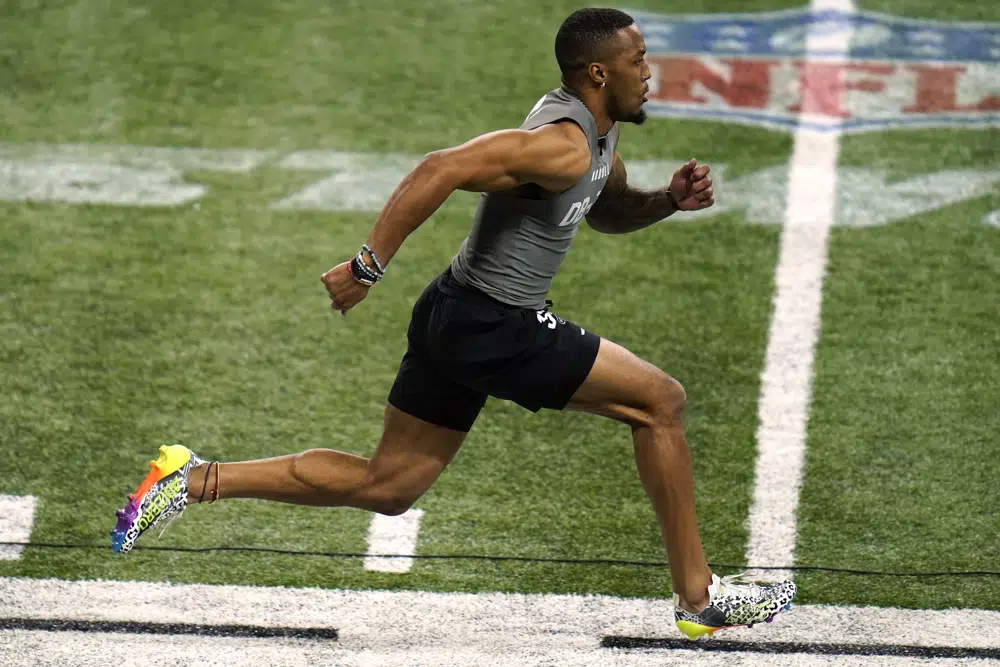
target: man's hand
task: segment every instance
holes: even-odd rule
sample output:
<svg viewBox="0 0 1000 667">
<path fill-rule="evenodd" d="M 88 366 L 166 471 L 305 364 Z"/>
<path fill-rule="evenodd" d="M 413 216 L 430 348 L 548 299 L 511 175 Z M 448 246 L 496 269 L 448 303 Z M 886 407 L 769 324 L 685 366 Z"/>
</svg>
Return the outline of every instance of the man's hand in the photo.
<svg viewBox="0 0 1000 667">
<path fill-rule="evenodd" d="M 344 262 L 328 271 L 321 276 L 321 280 L 325 286 L 331 301 L 331 307 L 335 310 L 339 310 L 344 316 L 350 308 L 356 305 L 366 297 L 370 288 L 355 280 L 349 269 L 350 262 Z"/>
<path fill-rule="evenodd" d="M 714 196 L 712 188 L 712 181 L 709 177 L 710 168 L 707 164 L 698 166 L 696 159 L 692 159 L 674 173 L 669 185 L 669 189 L 680 210 L 691 211 L 704 209 L 714 205 Z"/>
</svg>

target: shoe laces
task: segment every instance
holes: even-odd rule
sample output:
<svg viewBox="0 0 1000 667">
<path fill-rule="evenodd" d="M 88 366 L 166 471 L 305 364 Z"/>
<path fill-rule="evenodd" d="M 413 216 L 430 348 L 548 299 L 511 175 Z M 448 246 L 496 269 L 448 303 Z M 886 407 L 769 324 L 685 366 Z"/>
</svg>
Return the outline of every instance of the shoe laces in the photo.
<svg viewBox="0 0 1000 667">
<path fill-rule="evenodd" d="M 737 574 L 731 575 L 720 578 L 720 584 L 719 591 L 721 594 L 732 593 L 753 596 L 759 592 L 760 586 L 753 580 L 761 574 L 758 570 L 748 570 Z"/>
</svg>

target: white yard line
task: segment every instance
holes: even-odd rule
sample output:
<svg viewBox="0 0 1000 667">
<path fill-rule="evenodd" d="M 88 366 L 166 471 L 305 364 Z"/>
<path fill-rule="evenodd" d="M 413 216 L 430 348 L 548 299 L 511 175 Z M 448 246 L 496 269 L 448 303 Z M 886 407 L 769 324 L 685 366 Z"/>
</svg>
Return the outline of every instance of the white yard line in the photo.
<svg viewBox="0 0 1000 667">
<path fill-rule="evenodd" d="M 0 495 L 0 542 L 28 542 L 32 531 L 37 503 L 36 498 L 30 495 Z M 0 560 L 18 560 L 22 554 L 23 547 L 14 545 L 0 545 Z"/>
<path fill-rule="evenodd" d="M 182 665 L 191 663 L 296 665 L 333 664 L 342 666 L 405 665 L 523 666 L 528 665 L 746 665 L 830 665 L 982 665 L 997 662 L 979 660 L 808 654 L 701 653 L 679 650 L 630 651 L 601 648 L 601 640 L 608 635 L 679 639 L 672 623 L 672 605 L 667 601 L 567 595 L 467 594 L 195 585 L 131 582 L 0 579 L 0 620 L 13 618 L 172 623 L 338 629 L 338 640 L 279 639 L 66 632 L 31 630 L 0 631 L 0 653 L 3 665 Z M 729 630 L 724 638 L 733 641 L 862 644 L 1000 649 L 1000 612 L 976 610 L 912 610 L 864 607 L 798 606 L 793 613 L 751 630 Z M 233 659 L 247 650 L 247 662 Z"/>
<path fill-rule="evenodd" d="M 814 355 L 819 332 L 823 281 L 826 267 L 828 235 L 834 221 L 840 132 L 835 129 L 819 132 L 802 128 L 795 132 L 793 155 L 790 163 L 785 217 L 775 281 L 774 307 L 761 382 L 754 496 L 749 514 L 747 560 L 751 566 L 771 567 L 794 563 L 796 516 L 804 463 Z M 811 52 L 849 53 L 851 30 L 845 30 L 832 35 L 811 29 L 807 37 L 807 63 Z M 828 10 L 855 11 L 851 0 L 813 0 L 810 7 L 813 12 Z M 803 75 L 802 106 L 808 110 L 810 96 L 828 94 L 826 90 L 809 88 L 807 76 Z M 769 577 L 792 577 L 789 571 L 768 572 Z"/>
<path fill-rule="evenodd" d="M 412 556 L 415 552 L 416 544 L 423 511 L 418 509 L 411 509 L 398 516 L 373 515 L 368 534 L 368 553 L 402 556 Z M 370 556 L 364 559 L 365 570 L 392 573 L 407 573 L 413 565 L 413 558 L 383 558 Z"/>
</svg>

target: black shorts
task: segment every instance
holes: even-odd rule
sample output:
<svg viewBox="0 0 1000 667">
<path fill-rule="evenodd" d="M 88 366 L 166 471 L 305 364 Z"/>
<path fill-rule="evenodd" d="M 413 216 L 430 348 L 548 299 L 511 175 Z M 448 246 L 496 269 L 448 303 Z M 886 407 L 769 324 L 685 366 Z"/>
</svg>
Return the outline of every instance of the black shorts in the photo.
<svg viewBox="0 0 1000 667">
<path fill-rule="evenodd" d="M 503 304 L 477 289 L 461 285 L 453 278 L 449 269 L 432 281 L 415 303 L 408 331 L 408 347 L 387 401 L 399 410 L 425 421 L 462 432 L 469 431 L 489 395 L 510 400 L 532 411 L 543 408 L 562 409 L 587 377 L 599 351 L 600 337 L 554 315 L 546 309 L 539 311 Z"/>
</svg>

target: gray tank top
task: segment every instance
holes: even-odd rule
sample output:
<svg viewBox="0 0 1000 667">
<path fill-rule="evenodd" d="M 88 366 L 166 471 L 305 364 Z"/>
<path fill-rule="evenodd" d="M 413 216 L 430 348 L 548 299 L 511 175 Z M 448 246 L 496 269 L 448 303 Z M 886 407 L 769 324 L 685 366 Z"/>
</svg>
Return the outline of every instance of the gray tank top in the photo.
<svg viewBox="0 0 1000 667">
<path fill-rule="evenodd" d="M 609 176 L 619 135 L 616 123 L 605 137 L 598 137 L 595 119 L 578 97 L 564 86 L 548 93 L 538 101 L 519 129 L 532 129 L 565 119 L 573 120 L 583 129 L 589 141 L 592 159 L 590 171 L 571 188 L 550 199 L 532 199 L 519 196 L 510 191 L 482 193 L 471 231 L 451 263 L 452 274 L 459 283 L 474 287 L 503 303 L 533 309 L 542 309 L 553 278 L 570 246 L 585 215 L 597 200 Z"/>
</svg>

